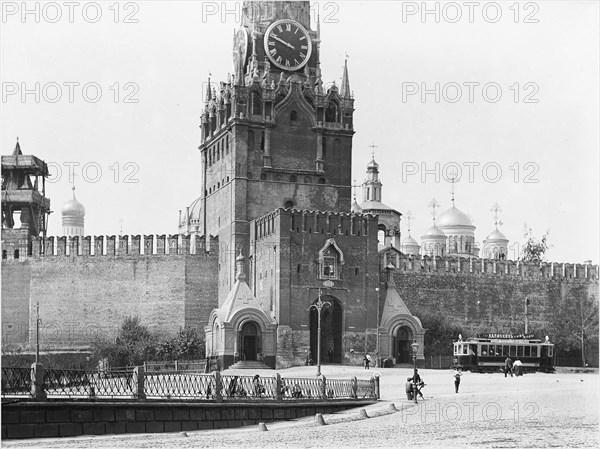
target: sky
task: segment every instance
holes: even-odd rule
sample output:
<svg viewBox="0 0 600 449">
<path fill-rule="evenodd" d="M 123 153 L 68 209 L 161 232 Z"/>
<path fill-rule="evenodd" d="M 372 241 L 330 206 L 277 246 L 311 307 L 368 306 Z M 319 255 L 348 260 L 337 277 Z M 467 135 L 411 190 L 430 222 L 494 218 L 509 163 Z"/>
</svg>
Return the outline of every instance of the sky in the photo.
<svg viewBox="0 0 600 449">
<path fill-rule="evenodd" d="M 588 259 L 598 264 L 599 223 L 599 3 L 594 1 L 486 2 L 369 2 L 312 2 L 312 28 L 318 11 L 321 19 L 321 62 L 324 81 L 339 83 L 346 56 L 355 103 L 353 153 L 353 179 L 362 184 L 372 150 L 380 168 L 384 203 L 411 217 L 411 235 L 418 239 L 432 224 L 430 203 L 434 197 L 439 204 L 438 213 L 451 207 L 450 179 L 455 173 L 455 205 L 473 219 L 479 245 L 494 228 L 493 205 L 500 205 L 499 228 L 509 239 L 509 258 L 517 258 L 525 226 L 539 239 L 548 231 L 549 261 L 581 263 Z M 47 235 L 61 235 L 60 207 L 71 197 L 71 181 L 75 181 L 77 198 L 86 206 L 85 232 L 90 235 L 177 233 L 178 213 L 200 195 L 200 120 L 207 77 L 223 81 L 232 69 L 232 39 L 241 18 L 241 3 L 176 1 L 100 2 L 3 2 L 0 36 L 2 92 L 0 134 L 1 154 L 11 154 L 18 136 L 23 153 L 36 155 L 48 163 L 52 176 L 46 187 L 53 206 Z M 402 220 L 402 234 L 407 235 L 408 220 Z"/>
</svg>

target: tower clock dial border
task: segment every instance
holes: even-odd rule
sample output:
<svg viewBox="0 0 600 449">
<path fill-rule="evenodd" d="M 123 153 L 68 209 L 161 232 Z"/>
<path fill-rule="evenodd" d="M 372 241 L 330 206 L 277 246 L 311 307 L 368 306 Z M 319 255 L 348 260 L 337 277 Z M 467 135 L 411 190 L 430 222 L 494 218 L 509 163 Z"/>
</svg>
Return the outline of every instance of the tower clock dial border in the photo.
<svg viewBox="0 0 600 449">
<path fill-rule="evenodd" d="M 312 53 L 312 41 L 308 31 L 301 24 L 294 20 L 290 19 L 282 19 L 272 23 L 267 29 L 264 36 L 264 47 L 265 53 L 271 62 L 277 67 L 283 70 L 290 71 L 295 71 L 304 67 L 308 62 Z"/>
</svg>

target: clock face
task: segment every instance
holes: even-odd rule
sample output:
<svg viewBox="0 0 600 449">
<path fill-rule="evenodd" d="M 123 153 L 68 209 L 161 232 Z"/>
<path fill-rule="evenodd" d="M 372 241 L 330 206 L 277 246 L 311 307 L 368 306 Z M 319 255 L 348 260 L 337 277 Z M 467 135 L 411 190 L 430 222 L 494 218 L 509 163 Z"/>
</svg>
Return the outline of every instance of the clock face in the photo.
<svg viewBox="0 0 600 449">
<path fill-rule="evenodd" d="M 291 71 L 300 69 L 307 63 L 310 57 L 312 49 L 312 45 L 310 37 L 307 30 L 300 24 L 294 20 L 284 19 L 275 22 L 270 25 L 265 34 L 264 43 L 265 53 L 273 64 L 279 68 Z"/>
</svg>

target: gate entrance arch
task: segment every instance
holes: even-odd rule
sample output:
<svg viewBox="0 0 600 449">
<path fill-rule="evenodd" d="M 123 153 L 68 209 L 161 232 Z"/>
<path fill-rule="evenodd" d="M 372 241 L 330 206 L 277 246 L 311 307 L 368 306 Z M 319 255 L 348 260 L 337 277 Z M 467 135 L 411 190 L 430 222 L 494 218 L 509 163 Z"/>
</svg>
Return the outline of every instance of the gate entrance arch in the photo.
<svg viewBox="0 0 600 449">
<path fill-rule="evenodd" d="M 320 359 L 322 364 L 327 363 L 342 363 L 342 335 L 343 323 L 342 325 L 343 310 L 341 302 L 335 297 L 328 295 L 321 295 L 323 301 L 331 302 L 331 306 L 323 308 L 321 312 L 321 355 Z M 318 317 L 316 309 L 311 307 L 309 316 L 310 330 L 310 355 L 315 364 L 317 360 L 318 332 Z M 317 300 L 315 298 L 313 305 Z"/>
<path fill-rule="evenodd" d="M 413 333 L 411 329 L 407 326 L 400 326 L 396 328 L 394 333 L 393 346 L 393 353 L 397 359 L 397 363 L 412 363 L 412 356 L 411 345 L 413 341 Z"/>
<path fill-rule="evenodd" d="M 260 327 L 254 321 L 249 321 L 244 323 L 241 329 L 240 336 L 240 343 L 242 359 L 243 360 L 253 361 L 258 359 L 257 355 L 262 351 L 262 341 L 260 333 Z"/>
</svg>

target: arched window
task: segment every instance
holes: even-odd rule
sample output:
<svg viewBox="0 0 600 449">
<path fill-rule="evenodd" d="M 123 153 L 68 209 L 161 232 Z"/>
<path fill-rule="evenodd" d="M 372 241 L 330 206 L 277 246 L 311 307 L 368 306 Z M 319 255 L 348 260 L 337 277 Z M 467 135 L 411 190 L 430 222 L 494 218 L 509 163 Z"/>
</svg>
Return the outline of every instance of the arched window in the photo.
<svg viewBox="0 0 600 449">
<path fill-rule="evenodd" d="M 338 252 L 334 246 L 331 245 L 322 252 L 320 259 L 320 272 L 321 278 L 328 279 L 339 279 L 340 263 L 340 256 Z"/>
<path fill-rule="evenodd" d="M 261 173 L 260 178 L 261 180 L 265 180 L 267 179 L 267 175 L 265 173 Z"/>
<path fill-rule="evenodd" d="M 319 178 L 319 184 L 325 184 L 326 182 L 325 178 Z"/>
<path fill-rule="evenodd" d="M 254 151 L 255 147 L 255 140 L 254 131 L 250 130 L 248 132 L 248 151 Z"/>
<path fill-rule="evenodd" d="M 8 251 L 4 250 L 2 252 L 2 259 L 7 259 L 7 252 Z"/>
<path fill-rule="evenodd" d="M 327 139 L 324 137 L 323 136 L 322 143 L 322 159 L 327 159 Z"/>
<path fill-rule="evenodd" d="M 19 250 L 17 249 L 15 250 L 14 251 L 14 259 L 19 259 Z"/>
<path fill-rule="evenodd" d="M 294 207 L 294 202 L 290 200 L 286 201 L 284 206 L 286 209 L 290 209 Z"/>
<path fill-rule="evenodd" d="M 338 108 L 337 104 L 333 101 L 331 101 L 328 105 L 325 112 L 325 121 L 334 123 L 338 121 L 337 116 L 338 118 Z"/>
<path fill-rule="evenodd" d="M 252 99 L 252 114 L 255 115 L 261 115 L 262 113 L 262 104 L 260 95 L 256 92 L 253 92 L 251 97 Z"/>
<path fill-rule="evenodd" d="M 290 124 L 295 125 L 298 119 L 298 115 L 297 111 L 294 110 L 290 112 Z"/>
<path fill-rule="evenodd" d="M 306 176 L 304 179 L 304 183 L 311 183 L 312 181 L 312 180 L 310 176 Z"/>
<path fill-rule="evenodd" d="M 297 176 L 295 175 L 291 175 L 290 178 L 290 182 L 297 182 Z"/>
</svg>

